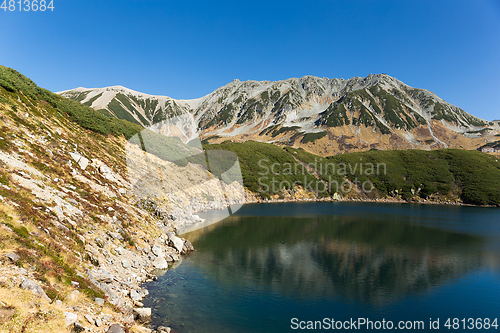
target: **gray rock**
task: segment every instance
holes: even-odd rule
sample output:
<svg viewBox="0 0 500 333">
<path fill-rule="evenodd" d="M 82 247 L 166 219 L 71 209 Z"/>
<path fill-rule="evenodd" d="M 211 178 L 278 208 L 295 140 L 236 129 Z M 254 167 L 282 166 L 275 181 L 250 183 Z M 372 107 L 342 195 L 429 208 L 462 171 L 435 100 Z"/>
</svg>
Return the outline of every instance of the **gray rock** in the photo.
<svg viewBox="0 0 500 333">
<path fill-rule="evenodd" d="M 95 320 L 95 324 L 98 328 L 99 327 L 102 325 L 102 320 L 100 318 L 96 318 Z"/>
<path fill-rule="evenodd" d="M 180 238 L 174 235 L 170 235 L 169 240 L 172 246 L 180 253 L 181 253 L 184 245 L 184 241 Z"/>
<path fill-rule="evenodd" d="M 153 244 L 152 249 L 153 254 L 157 256 L 158 257 L 164 257 L 164 254 L 162 248 L 157 245 L 154 245 Z"/>
<path fill-rule="evenodd" d="M 168 264 L 164 257 L 159 257 L 155 259 L 152 264 L 153 264 L 154 267 L 158 269 L 166 269 L 168 268 Z"/>
<path fill-rule="evenodd" d="M 170 255 L 174 262 L 175 261 L 179 261 L 180 259 L 178 255 L 174 253 L 171 253 Z"/>
<path fill-rule="evenodd" d="M 100 306 L 104 305 L 105 301 L 104 299 L 96 297 L 95 300 L 96 304 Z"/>
<path fill-rule="evenodd" d="M 139 292 L 139 291 L 132 289 L 130 292 L 130 298 L 134 301 L 141 302 L 143 300 L 142 293 Z"/>
<path fill-rule="evenodd" d="M 65 320 L 66 327 L 71 325 L 75 323 L 76 322 L 78 318 L 76 314 L 69 312 L 64 312 Z"/>
<path fill-rule="evenodd" d="M 115 250 L 115 251 L 118 255 L 122 255 L 124 250 L 122 247 L 117 247 Z"/>
<path fill-rule="evenodd" d="M 79 282 L 73 281 L 71 281 L 71 285 L 74 287 L 79 287 Z"/>
<path fill-rule="evenodd" d="M 100 269 L 98 272 L 98 279 L 102 282 L 106 283 L 110 283 L 113 281 L 114 277 L 114 275 L 105 269 Z"/>
<path fill-rule="evenodd" d="M 56 306 L 61 307 L 62 307 L 63 304 L 61 300 L 56 300 L 55 303 Z"/>
<path fill-rule="evenodd" d="M 151 322 L 151 308 L 133 308 L 134 318 L 138 323 L 143 324 L 147 324 Z"/>
<path fill-rule="evenodd" d="M 113 324 L 108 328 L 107 333 L 125 333 L 125 332 L 121 325 L 117 323 Z"/>
<path fill-rule="evenodd" d="M 185 239 L 182 251 L 182 254 L 186 254 L 190 252 L 194 251 L 194 247 L 190 241 Z"/>
<path fill-rule="evenodd" d="M 6 256 L 5 257 L 9 258 L 12 262 L 17 262 L 20 258 L 20 256 L 15 253 L 8 253 L 4 255 Z"/>
<path fill-rule="evenodd" d="M 126 260 L 122 260 L 122 267 L 126 269 L 131 267 L 131 265 L 130 261 Z"/>
<path fill-rule="evenodd" d="M 51 301 L 44 291 L 41 287 L 40 285 L 29 279 L 25 279 L 21 282 L 20 286 L 22 289 L 31 291 L 36 295 L 50 302 Z"/>
</svg>

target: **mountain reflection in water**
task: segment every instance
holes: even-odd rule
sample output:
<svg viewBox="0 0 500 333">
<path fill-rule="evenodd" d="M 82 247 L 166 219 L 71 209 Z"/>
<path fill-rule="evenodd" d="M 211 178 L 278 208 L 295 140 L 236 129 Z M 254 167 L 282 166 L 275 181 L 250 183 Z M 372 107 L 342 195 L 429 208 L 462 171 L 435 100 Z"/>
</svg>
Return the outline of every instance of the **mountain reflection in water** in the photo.
<svg viewBox="0 0 500 333">
<path fill-rule="evenodd" d="M 394 222 L 371 221 L 348 216 L 326 216 L 311 218 L 265 217 L 230 217 L 212 228 L 199 230 L 183 236 L 194 240 L 198 251 L 194 262 L 209 272 L 215 279 L 239 283 L 250 283 L 263 288 L 301 295 L 325 297 L 340 294 L 373 303 L 383 302 L 403 294 L 423 291 L 476 268 L 489 256 L 480 250 L 482 239 L 476 236 L 421 226 L 415 226 Z"/>
<path fill-rule="evenodd" d="M 427 320 L 440 317 L 445 323 L 446 318 L 497 318 L 500 301 L 500 210 L 487 208 L 415 205 L 351 203 L 310 203 L 246 205 L 235 215 L 201 229 L 182 234 L 193 242 L 196 251 L 184 259 L 178 267 L 169 269 L 158 281 L 147 285 L 151 295 L 144 300 L 144 305 L 153 309 L 153 325 L 171 326 L 180 333 L 213 332 L 244 333 L 267 332 L 291 332 L 290 319 L 295 317 L 304 320 L 320 320 L 334 317 L 339 320 L 362 317 L 374 320 Z"/>
</svg>

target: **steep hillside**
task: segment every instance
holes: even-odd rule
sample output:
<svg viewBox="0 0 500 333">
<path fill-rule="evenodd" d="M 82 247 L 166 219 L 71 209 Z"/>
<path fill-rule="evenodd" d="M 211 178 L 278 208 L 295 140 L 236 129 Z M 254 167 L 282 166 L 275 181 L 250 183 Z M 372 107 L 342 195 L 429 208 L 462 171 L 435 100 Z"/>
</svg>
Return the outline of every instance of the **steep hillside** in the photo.
<svg viewBox="0 0 500 333">
<path fill-rule="evenodd" d="M 178 217 L 175 222 L 161 203 L 136 196 L 128 179 L 125 147 L 127 140 L 144 128 L 126 121 L 101 116 L 92 109 L 37 87 L 33 82 L 16 71 L 0 66 L 0 328 L 0 332 L 59 332 L 78 331 L 107 332 L 113 324 L 129 329 L 133 332 L 150 332 L 137 324 L 150 321 L 150 309 L 142 308 L 141 300 L 148 294 L 139 284 L 155 277 L 150 272 L 156 268 L 166 269 L 180 260 L 180 255 L 191 251 L 190 243 L 175 236 L 174 230 L 184 221 Z"/>
<path fill-rule="evenodd" d="M 320 155 L 329 155 L 341 152 L 364 151 L 372 148 L 385 149 L 419 148 L 423 149 L 452 148 L 474 149 L 490 139 L 499 132 L 498 126 L 473 116 L 461 109 L 444 101 L 434 94 L 426 90 L 413 88 L 384 73 L 363 78 L 357 77 L 348 80 L 321 78 L 310 76 L 273 82 L 267 81 L 234 81 L 201 98 L 194 100 L 177 100 L 167 97 L 146 95 L 120 87 L 89 89 L 82 88 L 61 92 L 61 95 L 80 101 L 107 115 L 130 120 L 146 126 L 182 114 L 191 117 L 195 125 L 209 142 L 221 142 L 229 138 L 239 142 L 253 140 L 303 148 Z"/>
</svg>

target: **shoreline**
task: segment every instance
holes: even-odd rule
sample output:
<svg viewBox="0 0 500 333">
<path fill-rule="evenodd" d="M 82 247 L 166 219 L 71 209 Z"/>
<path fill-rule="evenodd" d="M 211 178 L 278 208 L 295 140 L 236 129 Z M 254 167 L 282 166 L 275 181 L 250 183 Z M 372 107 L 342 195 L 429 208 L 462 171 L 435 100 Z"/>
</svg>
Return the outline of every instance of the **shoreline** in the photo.
<svg viewBox="0 0 500 333">
<path fill-rule="evenodd" d="M 440 205 L 449 206 L 459 206 L 478 207 L 493 208 L 497 208 L 500 206 L 488 205 L 479 205 L 469 204 L 461 202 L 441 201 L 426 200 L 420 201 L 409 201 L 395 198 L 391 199 L 377 198 L 378 199 L 360 198 L 350 198 L 334 199 L 329 197 L 327 198 L 298 198 L 276 199 L 266 200 L 268 199 L 250 200 L 245 202 L 244 204 L 265 203 L 275 203 L 298 202 L 358 202 L 381 203 L 392 203 L 415 204 Z"/>
</svg>

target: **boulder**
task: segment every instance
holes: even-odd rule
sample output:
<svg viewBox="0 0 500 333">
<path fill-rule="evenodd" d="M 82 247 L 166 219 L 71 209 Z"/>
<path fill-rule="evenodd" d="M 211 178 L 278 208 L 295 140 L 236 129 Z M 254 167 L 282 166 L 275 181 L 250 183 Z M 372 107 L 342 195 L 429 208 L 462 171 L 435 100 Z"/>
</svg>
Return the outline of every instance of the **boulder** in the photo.
<svg viewBox="0 0 500 333">
<path fill-rule="evenodd" d="M 157 245 L 153 245 L 151 249 L 154 255 L 156 255 L 158 257 L 164 257 L 163 249 L 159 246 Z"/>
<path fill-rule="evenodd" d="M 9 258 L 12 262 L 17 262 L 20 258 L 20 256 L 15 253 L 8 253 L 4 255 L 6 256 L 5 257 Z"/>
<path fill-rule="evenodd" d="M 170 235 L 169 240 L 172 246 L 180 253 L 181 253 L 184 246 L 184 241 L 180 238 L 174 235 Z"/>
<path fill-rule="evenodd" d="M 130 292 L 130 298 L 134 301 L 141 302 L 143 300 L 142 293 L 139 292 L 139 291 L 132 289 Z"/>
<path fill-rule="evenodd" d="M 96 297 L 94 301 L 95 301 L 97 305 L 101 306 L 104 305 L 105 301 L 104 299 Z"/>
<path fill-rule="evenodd" d="M 78 318 L 76 314 L 71 312 L 64 312 L 65 320 L 66 327 L 71 325 L 75 323 L 76 322 Z"/>
<path fill-rule="evenodd" d="M 157 269 L 166 269 L 168 268 L 168 264 L 164 257 L 159 257 L 155 259 L 154 260 L 152 264 Z"/>
<path fill-rule="evenodd" d="M 130 261 L 125 259 L 126 260 L 122 260 L 122 267 L 126 269 L 131 267 L 131 265 Z"/>
<path fill-rule="evenodd" d="M 25 279 L 20 283 L 20 288 L 24 289 L 25 290 L 29 290 L 33 292 L 33 293 L 41 298 L 46 300 L 50 302 L 51 301 L 44 291 L 41 287 L 40 285 L 29 279 Z"/>
<path fill-rule="evenodd" d="M 186 254 L 190 252 L 194 251 L 194 247 L 190 241 L 189 240 L 185 240 L 184 243 L 183 248 L 181 253 L 184 254 Z"/>
<path fill-rule="evenodd" d="M 143 324 L 147 324 L 151 322 L 151 308 L 133 308 L 134 318 L 138 323 Z"/>
<path fill-rule="evenodd" d="M 113 324 L 108 328 L 107 333 L 125 333 L 125 332 L 121 325 L 117 323 Z"/>
<path fill-rule="evenodd" d="M 98 279 L 102 282 L 106 283 L 110 283 L 113 281 L 114 277 L 114 275 L 105 269 L 100 269 L 98 272 Z"/>
</svg>

